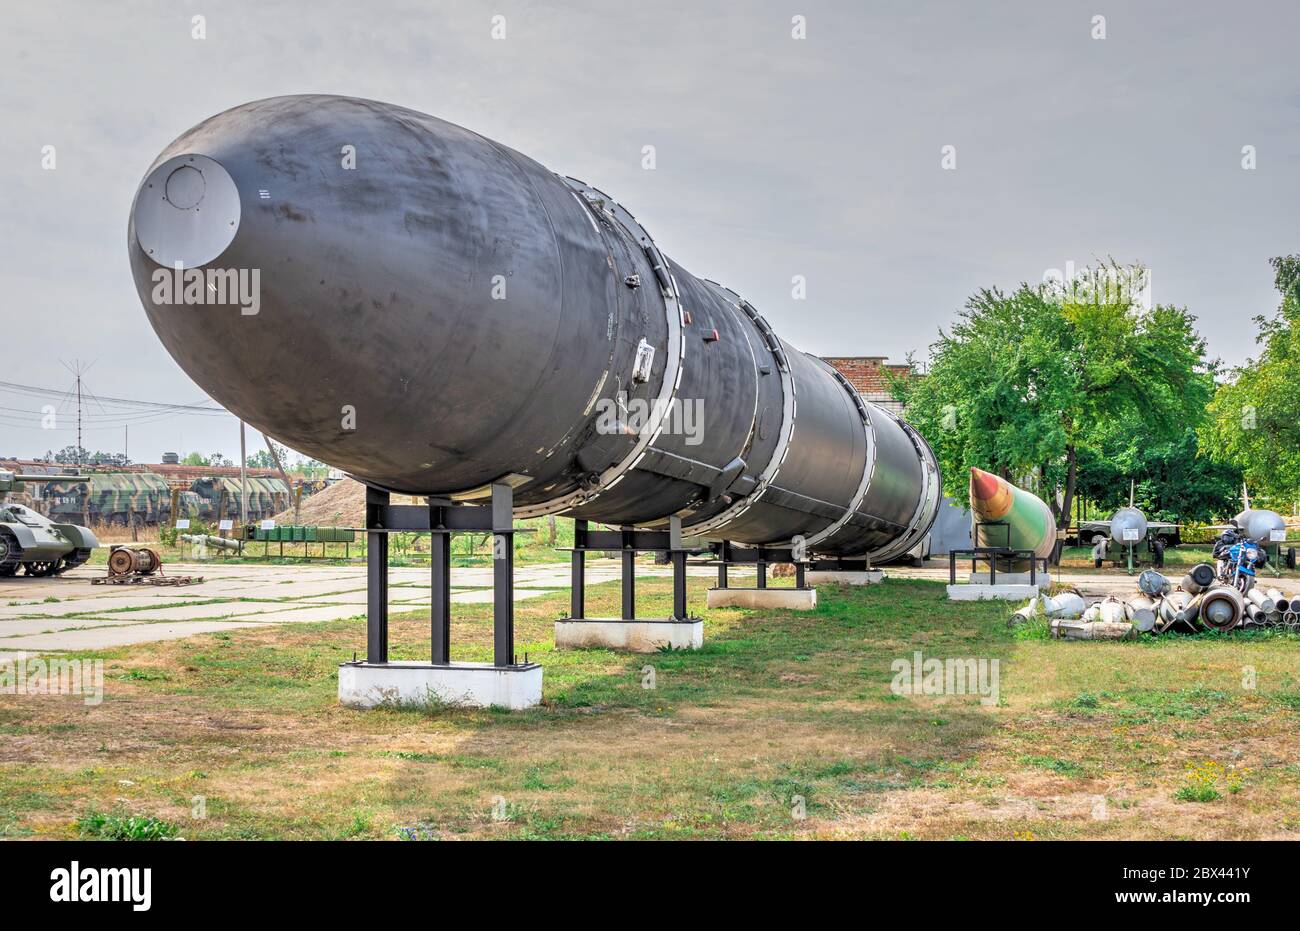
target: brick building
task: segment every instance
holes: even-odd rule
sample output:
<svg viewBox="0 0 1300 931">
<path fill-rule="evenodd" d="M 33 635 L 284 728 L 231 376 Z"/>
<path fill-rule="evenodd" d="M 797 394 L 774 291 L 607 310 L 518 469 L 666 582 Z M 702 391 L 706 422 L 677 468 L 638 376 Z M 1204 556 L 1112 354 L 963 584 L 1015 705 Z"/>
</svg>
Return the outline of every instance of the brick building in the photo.
<svg viewBox="0 0 1300 931">
<path fill-rule="evenodd" d="M 902 405 L 893 398 L 884 375 L 886 371 L 896 376 L 909 376 L 913 373 L 907 364 L 892 364 L 887 362 L 885 357 L 824 357 L 824 361 L 838 369 L 866 400 L 894 413 L 901 413 Z"/>
</svg>

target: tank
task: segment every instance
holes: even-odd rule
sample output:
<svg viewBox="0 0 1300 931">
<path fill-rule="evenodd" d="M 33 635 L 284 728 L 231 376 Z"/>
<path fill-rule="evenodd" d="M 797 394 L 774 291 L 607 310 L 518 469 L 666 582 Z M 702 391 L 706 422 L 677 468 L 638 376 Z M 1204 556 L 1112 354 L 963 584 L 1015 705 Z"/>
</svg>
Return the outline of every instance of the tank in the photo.
<svg viewBox="0 0 1300 931">
<path fill-rule="evenodd" d="M 86 527 L 68 523 L 58 523 L 25 506 L 8 500 L 9 495 L 23 492 L 23 480 L 46 481 L 51 477 L 38 475 L 31 476 L 0 469 L 0 577 L 13 577 L 21 568 L 27 576 L 45 576 L 56 575 L 85 563 L 99 544 L 93 533 Z M 79 476 L 61 477 L 75 481 L 84 478 Z"/>
</svg>

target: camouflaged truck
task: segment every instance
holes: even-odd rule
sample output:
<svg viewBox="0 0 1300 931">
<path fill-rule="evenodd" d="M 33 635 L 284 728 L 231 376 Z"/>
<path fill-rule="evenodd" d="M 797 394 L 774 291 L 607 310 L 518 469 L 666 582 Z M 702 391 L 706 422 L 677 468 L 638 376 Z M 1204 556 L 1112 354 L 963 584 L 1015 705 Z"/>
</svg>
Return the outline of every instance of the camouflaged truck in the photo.
<svg viewBox="0 0 1300 931">
<path fill-rule="evenodd" d="M 237 521 L 240 517 L 240 479 L 236 477 L 207 477 L 192 482 L 191 489 L 201 500 L 201 518 L 206 522 L 215 522 L 227 517 Z M 247 476 L 248 498 L 247 519 L 251 522 L 269 518 L 289 508 L 291 504 L 291 495 L 285 483 L 279 478 Z"/>
<path fill-rule="evenodd" d="M 149 472 L 122 472 L 118 473 L 97 473 L 87 476 L 86 480 L 74 482 L 50 482 L 45 485 L 42 497 L 47 502 L 47 513 L 53 519 L 111 526 L 165 525 L 171 518 L 171 490 L 162 476 Z"/>
<path fill-rule="evenodd" d="M 87 527 L 53 521 L 37 512 L 8 498 L 24 491 L 23 480 L 29 478 L 39 481 L 42 476 L 28 476 L 7 470 L 0 470 L 0 578 L 13 577 L 21 567 L 26 575 L 35 577 L 55 575 L 85 563 L 99 542 Z"/>
</svg>

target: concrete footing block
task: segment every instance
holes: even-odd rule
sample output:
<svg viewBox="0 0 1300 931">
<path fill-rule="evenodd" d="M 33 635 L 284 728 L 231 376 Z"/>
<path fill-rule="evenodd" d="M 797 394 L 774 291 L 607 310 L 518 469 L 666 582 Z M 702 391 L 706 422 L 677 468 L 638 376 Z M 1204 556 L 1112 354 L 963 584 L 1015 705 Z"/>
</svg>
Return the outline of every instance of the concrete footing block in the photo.
<svg viewBox="0 0 1300 931">
<path fill-rule="evenodd" d="M 948 600 L 955 601 L 1005 600 L 1018 601 L 1027 600 L 1036 596 L 1038 589 L 1028 584 L 1004 584 L 1000 582 L 996 585 L 980 584 L 959 584 L 947 586 Z M 1003 578 L 1000 572 L 997 577 Z"/>
<path fill-rule="evenodd" d="M 817 601 L 815 588 L 796 589 L 776 588 L 729 588 L 712 588 L 707 591 L 706 604 L 708 608 L 733 607 L 756 609 L 770 609 L 808 611 L 815 610 Z"/>
<path fill-rule="evenodd" d="M 700 649 L 703 644 L 703 622 L 699 619 L 560 619 L 555 622 L 555 640 L 557 649 L 610 649 L 641 653 L 657 652 L 662 649 Z"/>
<path fill-rule="evenodd" d="M 518 711 L 541 703 L 543 668 L 535 663 L 504 667 L 483 663 L 454 663 L 447 665 L 435 665 L 427 662 L 401 661 L 386 663 L 361 662 L 340 664 L 338 679 L 339 703 L 349 707 L 364 709 L 388 706 L 432 706 L 442 704 L 461 707 L 502 707 Z"/>
<path fill-rule="evenodd" d="M 827 584 L 858 585 L 878 584 L 885 578 L 884 571 L 877 569 L 862 571 L 819 570 L 805 572 L 805 578 L 808 585 Z"/>
<path fill-rule="evenodd" d="M 1031 586 L 1031 577 L 1029 572 L 1005 572 L 999 571 L 996 575 L 996 586 L 1009 585 L 1018 585 Z M 990 585 L 990 575 L 986 572 L 982 573 L 978 572 L 969 574 L 969 580 L 970 584 Z M 1051 584 L 1051 577 L 1046 573 L 1040 571 L 1037 575 L 1037 585 L 1039 589 L 1048 589 Z"/>
</svg>

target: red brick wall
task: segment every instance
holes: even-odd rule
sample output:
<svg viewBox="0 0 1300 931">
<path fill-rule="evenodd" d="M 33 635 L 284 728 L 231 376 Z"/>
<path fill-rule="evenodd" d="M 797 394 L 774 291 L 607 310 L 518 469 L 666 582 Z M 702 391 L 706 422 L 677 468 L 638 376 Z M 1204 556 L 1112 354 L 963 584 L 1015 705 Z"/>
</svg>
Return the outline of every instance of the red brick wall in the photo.
<svg viewBox="0 0 1300 931">
<path fill-rule="evenodd" d="M 823 360 L 838 369 L 860 393 L 870 396 L 889 396 L 889 388 L 881 369 L 883 368 L 896 375 L 909 375 L 911 369 L 905 364 L 890 364 L 885 361 L 885 357 L 827 357 Z"/>
</svg>

